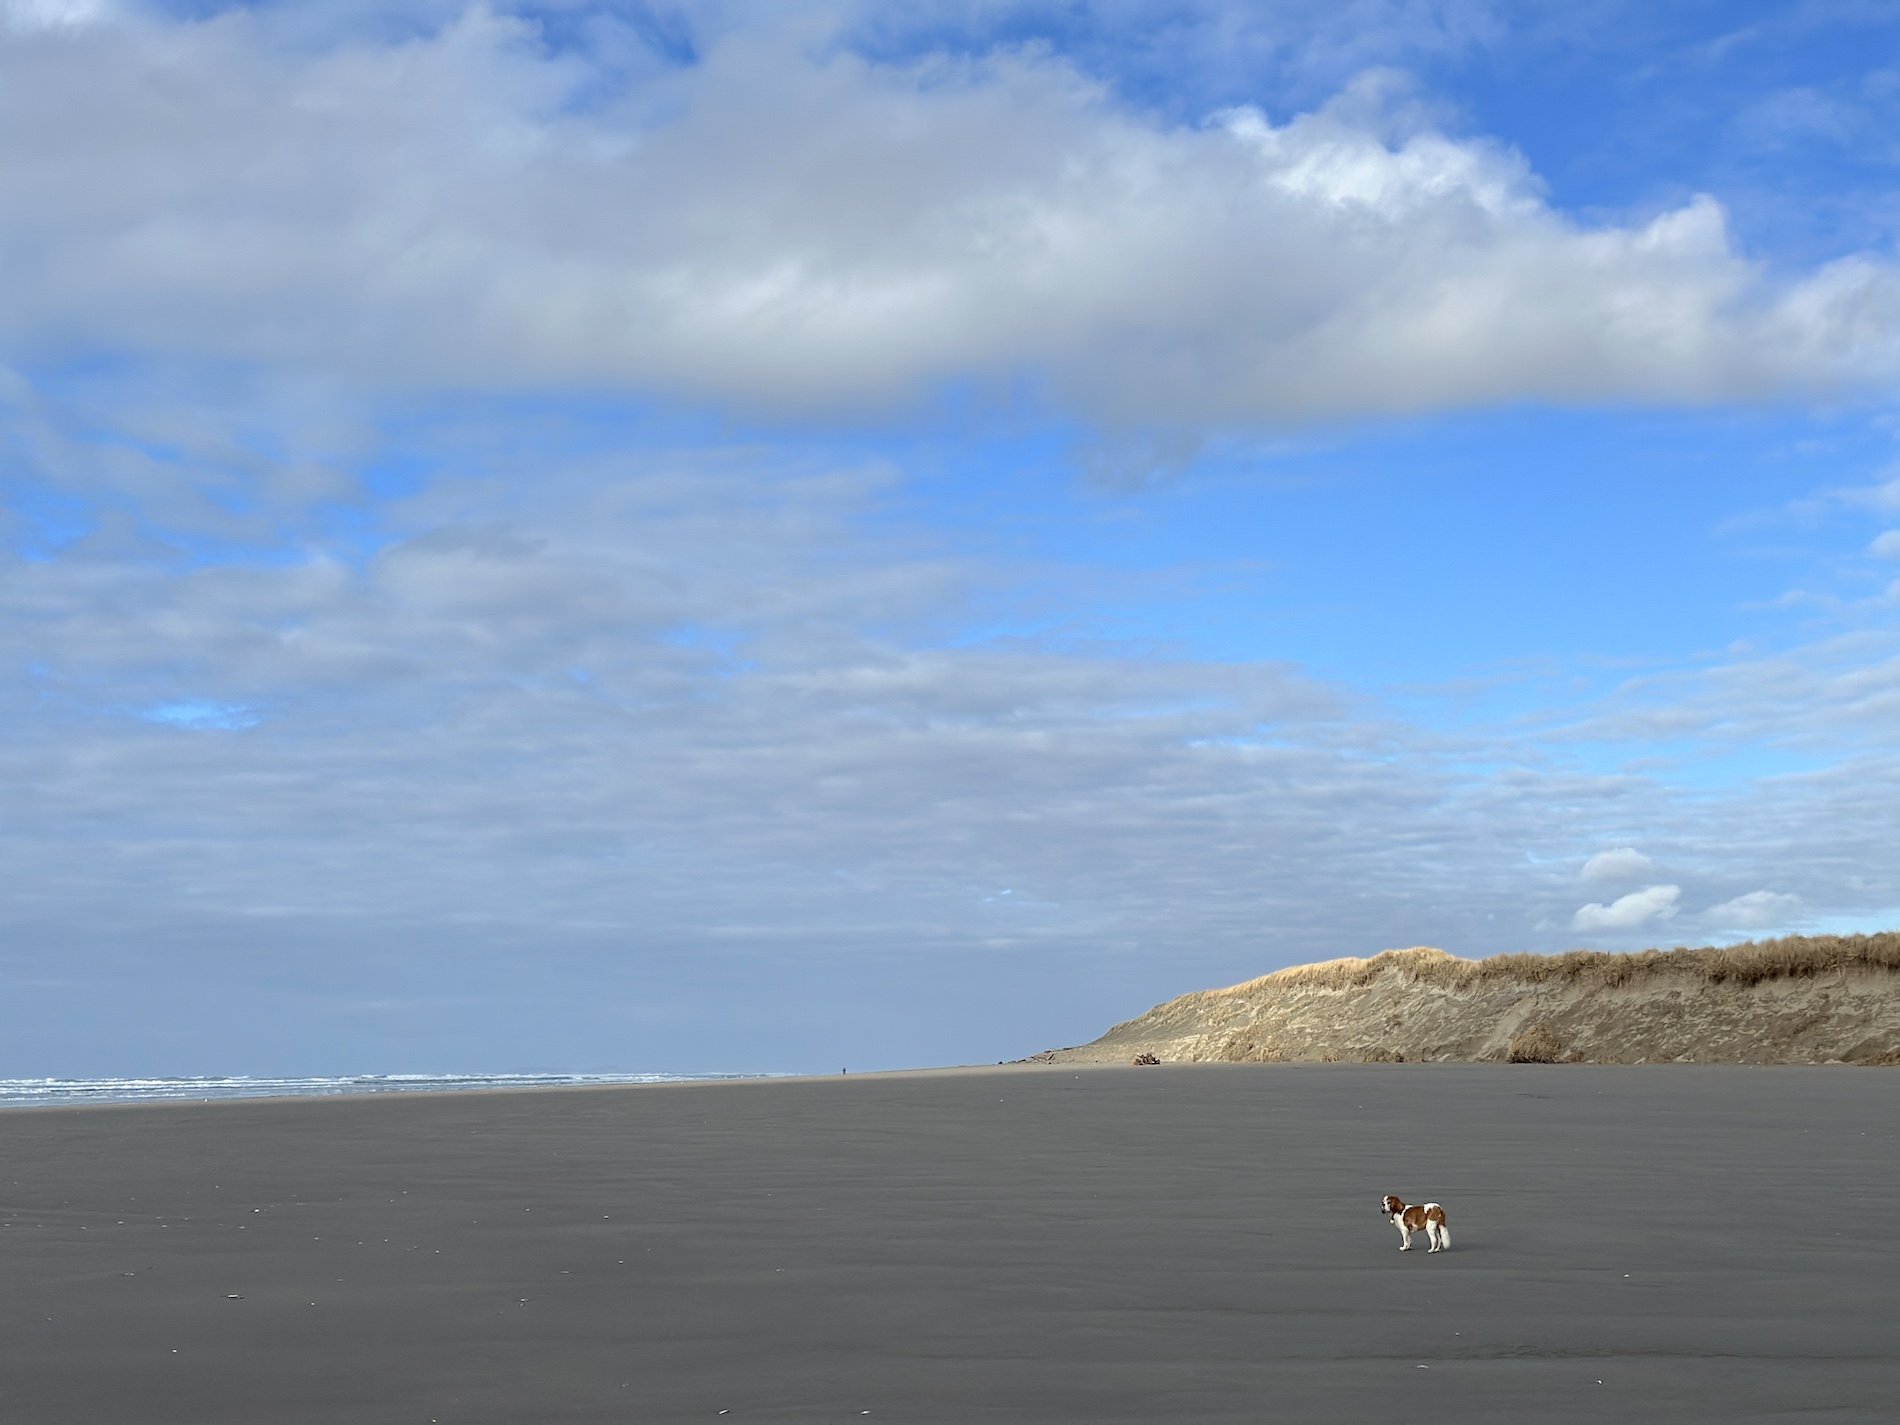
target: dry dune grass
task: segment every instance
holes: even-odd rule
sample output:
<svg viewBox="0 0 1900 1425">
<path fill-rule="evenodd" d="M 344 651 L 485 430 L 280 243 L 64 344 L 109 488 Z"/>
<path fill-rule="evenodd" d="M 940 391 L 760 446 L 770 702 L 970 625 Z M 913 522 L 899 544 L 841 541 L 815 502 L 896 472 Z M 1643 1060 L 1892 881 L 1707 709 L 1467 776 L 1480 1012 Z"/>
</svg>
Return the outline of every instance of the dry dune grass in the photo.
<svg viewBox="0 0 1900 1425">
<path fill-rule="evenodd" d="M 1559 1063 L 1566 1053 L 1566 1046 L 1562 1039 L 1546 1026 L 1534 1026 L 1516 1034 L 1510 1041 L 1506 1054 L 1507 1061 L 1514 1063 Z"/>
<path fill-rule="evenodd" d="M 1069 1052 L 1089 1062 L 1147 1051 L 1169 1062 L 1440 1061 L 1558 1063 L 1875 1063 L 1900 1061 L 1900 930 L 1868 935 L 1792 937 L 1723 946 L 1620 953 L 1514 954 L 1466 960 L 1426 946 L 1292 967 L 1232 987 L 1185 994 L 1113 1028 L 1098 1041 Z"/>
<path fill-rule="evenodd" d="M 1635 953 L 1576 951 L 1556 955 L 1504 954 L 1473 961 L 1430 947 L 1396 948 L 1368 958 L 1349 957 L 1287 968 L 1235 986 L 1202 992 L 1189 998 L 1215 999 L 1275 989 L 1345 989 L 1363 986 L 1392 970 L 1415 982 L 1453 989 L 1499 981 L 1527 984 L 1566 984 L 1591 987 L 1616 987 L 1676 977 L 1716 984 L 1747 986 L 1772 980 L 1810 977 L 1839 970 L 1876 969 L 1900 971 L 1900 931 L 1867 935 L 1790 937 L 1717 947 L 1653 949 Z"/>
</svg>

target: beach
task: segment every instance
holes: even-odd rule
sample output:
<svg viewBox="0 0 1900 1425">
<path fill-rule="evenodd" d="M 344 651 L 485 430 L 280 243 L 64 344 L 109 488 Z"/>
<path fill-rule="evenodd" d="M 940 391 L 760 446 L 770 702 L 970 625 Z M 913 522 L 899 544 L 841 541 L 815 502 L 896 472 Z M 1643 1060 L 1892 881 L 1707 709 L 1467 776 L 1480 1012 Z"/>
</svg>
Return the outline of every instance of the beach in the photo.
<svg viewBox="0 0 1900 1425">
<path fill-rule="evenodd" d="M 606 1421 L 1243 1422 L 1891 1421 L 1900 1398 L 1900 1246 L 1890 1228 L 1900 1125 L 1893 1074 L 1854 1068 L 1170 1065 L 1145 1069 L 1040 1067 L 616 1088 L 10 1111 L 1 1114 L 0 1418 L 11 1424 L 530 1425 Z M 1404 1254 L 1376 1206 L 1384 1192 L 1446 1205 L 1453 1249 Z"/>
</svg>

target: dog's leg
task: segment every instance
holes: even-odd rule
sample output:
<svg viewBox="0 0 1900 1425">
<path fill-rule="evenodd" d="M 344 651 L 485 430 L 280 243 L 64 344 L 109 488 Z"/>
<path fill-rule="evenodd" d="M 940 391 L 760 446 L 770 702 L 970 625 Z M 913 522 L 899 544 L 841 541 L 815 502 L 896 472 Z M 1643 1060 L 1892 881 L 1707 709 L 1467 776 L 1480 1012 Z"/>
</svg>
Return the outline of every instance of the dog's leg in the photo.
<svg viewBox="0 0 1900 1425">
<path fill-rule="evenodd" d="M 1395 1222 L 1401 1237 L 1402 1244 L 1399 1250 L 1402 1252 L 1411 1250 L 1411 1232 L 1400 1218 L 1395 1218 Z"/>
</svg>

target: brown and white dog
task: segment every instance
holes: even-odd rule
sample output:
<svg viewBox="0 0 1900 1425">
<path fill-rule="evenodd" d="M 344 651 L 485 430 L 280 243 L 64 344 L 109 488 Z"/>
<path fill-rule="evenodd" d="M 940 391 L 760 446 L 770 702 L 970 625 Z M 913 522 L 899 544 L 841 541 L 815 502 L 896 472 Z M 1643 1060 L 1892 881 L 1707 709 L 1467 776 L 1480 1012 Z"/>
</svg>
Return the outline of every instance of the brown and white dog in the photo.
<svg viewBox="0 0 1900 1425">
<path fill-rule="evenodd" d="M 1411 1250 L 1411 1237 L 1414 1232 L 1423 1231 L 1428 1235 L 1429 1253 L 1449 1249 L 1450 1239 L 1445 1211 L 1439 1204 L 1431 1203 L 1409 1205 L 1395 1195 L 1387 1195 L 1382 1200 L 1381 1211 L 1396 1227 L 1402 1238 L 1401 1252 Z"/>
</svg>

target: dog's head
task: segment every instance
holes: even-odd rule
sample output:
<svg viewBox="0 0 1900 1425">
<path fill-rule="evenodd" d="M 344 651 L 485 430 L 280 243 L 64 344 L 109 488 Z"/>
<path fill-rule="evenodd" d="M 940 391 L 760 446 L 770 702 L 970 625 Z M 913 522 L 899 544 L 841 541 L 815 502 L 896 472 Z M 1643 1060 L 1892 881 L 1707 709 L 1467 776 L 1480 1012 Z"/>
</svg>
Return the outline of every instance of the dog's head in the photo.
<svg viewBox="0 0 1900 1425">
<path fill-rule="evenodd" d="M 1405 1206 L 1403 1200 L 1394 1195 L 1389 1194 L 1382 1198 L 1380 1212 L 1385 1216 L 1389 1218 L 1402 1210 Z"/>
</svg>

